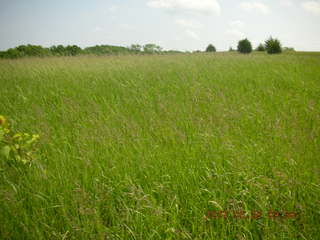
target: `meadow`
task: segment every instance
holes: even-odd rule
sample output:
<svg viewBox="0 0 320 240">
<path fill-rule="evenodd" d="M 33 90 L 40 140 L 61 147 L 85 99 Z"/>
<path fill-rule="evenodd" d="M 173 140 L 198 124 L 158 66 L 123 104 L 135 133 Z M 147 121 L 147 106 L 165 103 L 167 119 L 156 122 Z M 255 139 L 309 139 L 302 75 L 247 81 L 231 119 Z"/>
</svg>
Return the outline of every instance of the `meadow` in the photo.
<svg viewBox="0 0 320 240">
<path fill-rule="evenodd" d="M 0 115 L 4 115 L 15 130 L 40 134 L 38 149 L 32 166 L 11 167 L 0 157 L 0 239 L 235 239 L 320 239 L 320 53 L 308 53 L 298 52 L 273 55 L 258 53 L 247 55 L 231 53 L 96 57 L 92 56 L 68 57 L 29 58 L 13 60 L 0 60 Z"/>
</svg>

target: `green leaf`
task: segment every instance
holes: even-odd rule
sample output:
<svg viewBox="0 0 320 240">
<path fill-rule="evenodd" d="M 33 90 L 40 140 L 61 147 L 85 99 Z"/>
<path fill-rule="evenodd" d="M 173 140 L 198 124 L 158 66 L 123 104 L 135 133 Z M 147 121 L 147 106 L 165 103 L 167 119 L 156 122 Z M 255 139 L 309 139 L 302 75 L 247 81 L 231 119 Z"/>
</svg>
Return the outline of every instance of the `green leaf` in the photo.
<svg viewBox="0 0 320 240">
<path fill-rule="evenodd" d="M 0 152 L 0 154 L 7 158 L 8 160 L 9 158 L 9 156 L 11 149 L 9 146 L 6 146 L 2 147 L 2 148 Z"/>
</svg>

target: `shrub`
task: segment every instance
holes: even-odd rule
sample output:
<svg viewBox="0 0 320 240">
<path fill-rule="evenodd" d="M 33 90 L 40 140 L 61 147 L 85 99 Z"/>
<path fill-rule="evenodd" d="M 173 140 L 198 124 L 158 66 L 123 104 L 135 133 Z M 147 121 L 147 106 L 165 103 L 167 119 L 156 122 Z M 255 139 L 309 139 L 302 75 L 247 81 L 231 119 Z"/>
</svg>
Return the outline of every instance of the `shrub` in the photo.
<svg viewBox="0 0 320 240">
<path fill-rule="evenodd" d="M 268 54 L 274 54 L 281 53 L 282 51 L 281 44 L 279 40 L 277 39 L 273 39 L 271 36 L 269 39 L 265 41 L 265 47 Z"/>
<path fill-rule="evenodd" d="M 265 47 L 261 42 L 258 47 L 257 46 L 256 51 L 265 51 Z"/>
<path fill-rule="evenodd" d="M 238 42 L 238 46 L 237 48 L 240 53 L 251 53 L 252 51 L 252 46 L 250 41 L 246 38 L 246 39 L 241 40 Z"/>
<path fill-rule="evenodd" d="M 210 43 L 206 49 L 206 52 L 216 52 L 216 48 L 211 44 Z"/>
</svg>

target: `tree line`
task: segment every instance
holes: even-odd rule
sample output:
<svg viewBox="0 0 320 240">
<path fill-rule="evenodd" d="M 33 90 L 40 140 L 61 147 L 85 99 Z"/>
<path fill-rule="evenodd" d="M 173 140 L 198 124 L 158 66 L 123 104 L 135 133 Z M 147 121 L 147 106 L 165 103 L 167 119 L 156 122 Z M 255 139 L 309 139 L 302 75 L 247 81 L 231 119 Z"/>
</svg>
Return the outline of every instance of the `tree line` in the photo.
<svg viewBox="0 0 320 240">
<path fill-rule="evenodd" d="M 153 43 L 149 43 L 144 45 L 134 44 L 128 47 L 115 46 L 109 45 L 98 45 L 84 48 L 84 49 L 76 45 L 67 45 L 69 46 L 58 45 L 47 48 L 39 45 L 30 45 L 32 44 L 25 45 L 21 45 L 17 47 L 9 49 L 5 51 L 0 51 L 0 58 L 11 58 L 32 57 L 61 56 L 93 55 L 108 55 L 131 54 L 152 54 L 181 53 L 183 52 L 173 50 L 165 51 L 159 46 Z"/>
<path fill-rule="evenodd" d="M 264 44 L 260 43 L 255 50 L 255 51 L 259 51 L 261 52 L 265 51 L 269 54 L 278 54 L 284 51 L 295 51 L 294 48 L 284 47 L 283 48 L 281 43 L 278 39 L 270 37 L 270 38 L 265 41 Z M 251 42 L 246 38 L 244 39 L 243 39 L 238 42 L 237 51 L 241 53 L 247 54 L 252 52 L 253 48 Z M 216 48 L 211 44 L 210 43 L 206 49 L 206 52 L 216 52 Z M 230 52 L 235 51 L 231 46 L 229 49 Z"/>
<path fill-rule="evenodd" d="M 144 45 L 134 44 L 128 47 L 117 46 L 107 45 L 99 45 L 83 48 L 76 45 L 66 45 L 68 46 L 58 45 L 52 46 L 48 48 L 37 45 L 21 45 L 17 47 L 9 49 L 5 51 L 0 51 L 0 58 L 10 58 L 33 57 L 60 56 L 94 55 L 111 55 L 134 54 L 150 54 L 189 53 L 191 52 L 185 52 L 174 50 L 170 50 L 168 51 L 164 50 L 159 46 L 153 43 L 149 43 Z M 264 44 L 260 43 L 255 50 L 258 51 L 265 51 L 270 54 L 280 53 L 283 51 L 294 51 L 293 48 L 282 47 L 280 41 L 271 37 L 266 40 Z M 238 42 L 237 51 L 241 53 L 251 53 L 253 50 L 251 42 L 247 38 L 241 40 Z M 210 43 L 204 52 L 216 52 L 216 48 Z M 201 53 L 202 51 L 198 50 L 192 53 Z M 235 51 L 231 46 L 229 51 Z"/>
</svg>

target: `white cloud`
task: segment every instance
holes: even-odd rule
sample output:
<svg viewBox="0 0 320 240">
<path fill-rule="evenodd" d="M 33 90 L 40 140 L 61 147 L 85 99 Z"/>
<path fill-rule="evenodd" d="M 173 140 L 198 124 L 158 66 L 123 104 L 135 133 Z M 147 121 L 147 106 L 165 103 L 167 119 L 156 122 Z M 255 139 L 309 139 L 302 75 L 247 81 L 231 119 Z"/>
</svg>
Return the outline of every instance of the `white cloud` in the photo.
<svg viewBox="0 0 320 240">
<path fill-rule="evenodd" d="M 292 0 L 280 0 L 280 5 L 282 6 L 289 7 L 293 6 L 293 4 Z"/>
<path fill-rule="evenodd" d="M 109 7 L 108 10 L 110 12 L 114 12 L 118 10 L 118 6 L 114 6 L 116 5 Z"/>
<path fill-rule="evenodd" d="M 231 29 L 227 30 L 226 33 L 229 36 L 233 39 L 235 39 L 239 40 L 244 38 L 245 36 L 245 35 L 242 31 L 238 30 L 241 29 L 244 25 L 244 23 L 242 21 L 238 20 L 233 20 L 235 21 L 231 21 L 229 24 L 231 27 Z"/>
<path fill-rule="evenodd" d="M 154 8 L 161 8 L 169 10 L 178 10 L 183 11 L 196 12 L 208 14 L 213 14 L 220 15 L 221 9 L 219 4 L 217 0 L 149 0 L 147 3 L 148 6 Z"/>
<path fill-rule="evenodd" d="M 188 28 L 194 28 L 199 29 L 197 28 L 202 28 L 203 26 L 202 24 L 198 22 L 185 19 L 177 19 L 175 22 L 177 25 Z"/>
<path fill-rule="evenodd" d="M 231 30 L 227 30 L 226 33 L 228 35 L 234 38 L 236 38 L 240 40 L 241 39 L 245 37 L 245 34 L 242 32 L 236 29 L 229 29 Z"/>
<path fill-rule="evenodd" d="M 238 20 L 233 20 L 235 21 L 231 21 L 229 24 L 231 27 L 236 28 L 241 28 L 245 25 L 244 24 L 242 21 Z"/>
<path fill-rule="evenodd" d="M 121 23 L 123 24 L 119 24 L 120 28 L 131 31 L 135 31 L 137 29 L 135 27 L 131 25 L 126 23 Z"/>
<path fill-rule="evenodd" d="M 268 14 L 270 11 L 269 7 L 266 5 L 260 2 L 242 2 L 240 5 L 241 8 L 245 10 L 250 12 L 252 11 L 256 11 L 263 14 Z"/>
<path fill-rule="evenodd" d="M 196 40 L 200 40 L 200 37 L 197 35 L 199 34 L 197 34 L 191 30 L 187 29 L 185 32 L 188 36 Z"/>
<path fill-rule="evenodd" d="M 96 26 L 93 30 L 93 32 L 101 32 L 103 30 L 100 26 Z"/>
<path fill-rule="evenodd" d="M 309 2 L 304 2 L 302 3 L 302 7 L 307 11 L 315 15 L 320 15 L 320 2 L 318 1 L 307 1 Z"/>
</svg>

